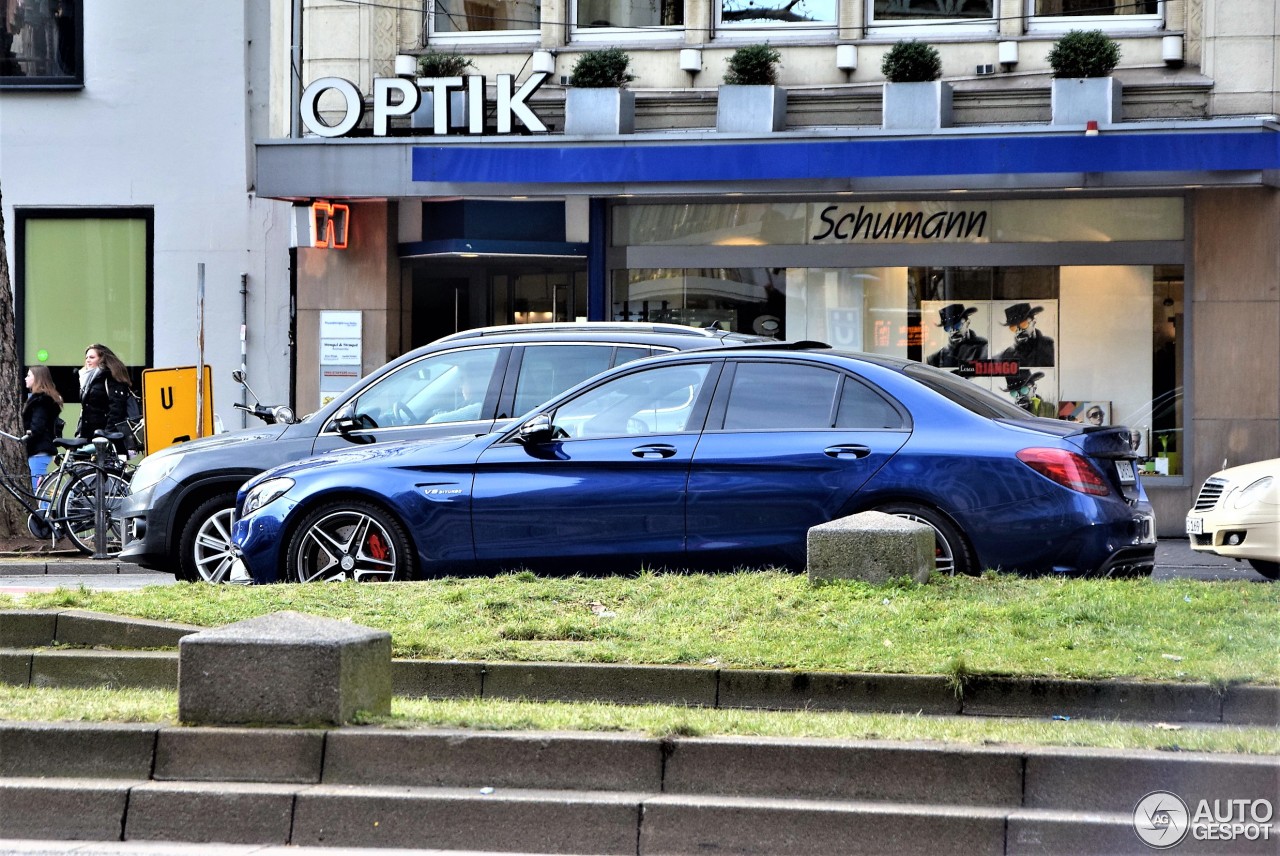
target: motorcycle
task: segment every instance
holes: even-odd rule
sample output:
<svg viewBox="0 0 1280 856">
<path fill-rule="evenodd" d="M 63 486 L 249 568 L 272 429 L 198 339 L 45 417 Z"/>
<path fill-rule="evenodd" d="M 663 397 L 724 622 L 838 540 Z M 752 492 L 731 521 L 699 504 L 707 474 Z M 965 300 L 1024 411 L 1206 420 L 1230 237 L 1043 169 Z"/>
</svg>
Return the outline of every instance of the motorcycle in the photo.
<svg viewBox="0 0 1280 856">
<path fill-rule="evenodd" d="M 288 405 L 263 405 L 256 394 L 247 382 L 247 377 L 244 371 L 237 369 L 232 372 L 232 377 L 237 383 L 241 384 L 253 400 L 253 404 L 233 403 L 234 408 L 250 414 L 262 420 L 267 424 L 292 424 L 297 421 L 294 411 Z"/>
</svg>

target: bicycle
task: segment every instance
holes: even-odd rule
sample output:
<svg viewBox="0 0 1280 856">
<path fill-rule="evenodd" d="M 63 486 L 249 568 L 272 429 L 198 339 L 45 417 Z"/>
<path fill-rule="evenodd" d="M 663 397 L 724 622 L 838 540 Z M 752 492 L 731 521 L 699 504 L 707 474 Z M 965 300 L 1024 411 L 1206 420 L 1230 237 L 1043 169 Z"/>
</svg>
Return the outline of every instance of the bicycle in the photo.
<svg viewBox="0 0 1280 856">
<path fill-rule="evenodd" d="M 115 555 L 123 548 L 122 525 L 114 513 L 127 494 L 129 485 L 128 464 L 112 449 L 99 452 L 95 442 L 81 438 L 57 438 L 52 442 L 60 450 L 52 466 L 32 490 L 29 476 L 15 477 L 0 468 L 0 485 L 28 511 L 27 527 L 32 536 L 40 539 L 49 538 L 52 545 L 65 536 L 80 552 L 98 554 L 99 486 L 101 482 L 104 526 L 103 554 Z M 98 431 L 98 435 L 111 442 L 122 440 L 124 433 Z M 20 442 L 21 437 L 0 431 L 0 435 Z"/>
</svg>

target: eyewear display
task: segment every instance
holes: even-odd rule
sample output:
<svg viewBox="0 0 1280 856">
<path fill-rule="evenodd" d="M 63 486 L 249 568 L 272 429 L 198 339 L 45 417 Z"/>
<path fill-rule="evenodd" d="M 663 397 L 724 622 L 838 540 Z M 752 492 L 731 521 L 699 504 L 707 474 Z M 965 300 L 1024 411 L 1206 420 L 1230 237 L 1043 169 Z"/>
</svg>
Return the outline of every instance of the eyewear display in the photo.
<svg viewBox="0 0 1280 856">
<path fill-rule="evenodd" d="M 964 320 L 943 326 L 943 330 L 947 333 L 957 332 L 957 331 L 961 330 L 966 322 Z"/>
<path fill-rule="evenodd" d="M 1019 331 L 1028 329 L 1031 325 L 1033 319 L 1028 318 L 1016 324 L 1011 324 L 1007 325 L 1010 331 Z"/>
</svg>

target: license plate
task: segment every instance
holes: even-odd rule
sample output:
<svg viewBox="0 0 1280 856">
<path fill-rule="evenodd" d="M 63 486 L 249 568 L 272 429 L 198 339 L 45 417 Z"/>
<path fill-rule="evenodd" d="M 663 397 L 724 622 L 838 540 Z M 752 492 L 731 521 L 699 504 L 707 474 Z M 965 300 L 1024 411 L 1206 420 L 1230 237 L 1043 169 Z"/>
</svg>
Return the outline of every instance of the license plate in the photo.
<svg viewBox="0 0 1280 856">
<path fill-rule="evenodd" d="M 1135 476 L 1133 466 L 1131 462 L 1126 460 L 1118 460 L 1116 465 L 1120 480 L 1122 484 L 1135 484 Z"/>
<path fill-rule="evenodd" d="M 1203 534 L 1203 519 L 1199 517 L 1190 516 L 1186 518 L 1186 532 L 1190 535 L 1194 535 Z"/>
</svg>

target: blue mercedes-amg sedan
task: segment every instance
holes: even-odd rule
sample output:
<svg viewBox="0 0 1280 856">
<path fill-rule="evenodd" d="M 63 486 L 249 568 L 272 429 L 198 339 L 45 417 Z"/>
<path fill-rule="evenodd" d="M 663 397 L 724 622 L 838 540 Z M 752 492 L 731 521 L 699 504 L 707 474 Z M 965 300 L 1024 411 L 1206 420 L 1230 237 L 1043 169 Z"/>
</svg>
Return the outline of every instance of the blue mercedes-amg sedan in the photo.
<svg viewBox="0 0 1280 856">
<path fill-rule="evenodd" d="M 936 533 L 937 565 L 941 572 L 974 573 L 987 569 L 1029 573 L 1132 575 L 1151 572 L 1156 531 L 1125 426 L 1096 426 L 1036 417 L 959 376 L 906 360 L 836 350 L 813 343 L 779 343 L 665 355 L 630 363 L 597 375 L 527 413 L 505 431 L 473 438 L 382 444 L 279 466 L 248 481 L 238 494 L 234 536 L 241 578 L 261 582 L 349 579 L 383 581 L 525 569 L 556 573 L 783 566 L 804 569 L 808 528 L 842 516 L 873 509 L 929 523 Z"/>
</svg>

